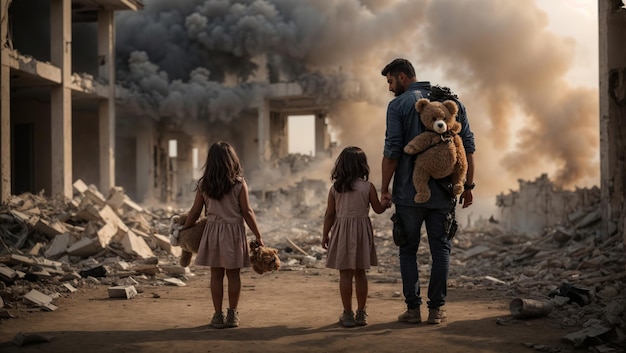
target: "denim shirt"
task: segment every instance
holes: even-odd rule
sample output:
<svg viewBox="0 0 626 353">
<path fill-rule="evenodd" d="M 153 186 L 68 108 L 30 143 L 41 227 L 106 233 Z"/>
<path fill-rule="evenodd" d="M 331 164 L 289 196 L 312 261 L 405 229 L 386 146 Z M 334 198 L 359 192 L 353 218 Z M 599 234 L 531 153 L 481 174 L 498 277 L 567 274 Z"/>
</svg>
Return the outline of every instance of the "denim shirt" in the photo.
<svg viewBox="0 0 626 353">
<path fill-rule="evenodd" d="M 418 204 L 413 201 L 416 193 L 413 183 L 412 177 L 416 155 L 411 155 L 404 153 L 403 148 L 410 140 L 424 130 L 419 114 L 415 108 L 415 104 L 419 98 L 428 98 L 431 90 L 430 82 L 426 81 L 413 82 L 405 92 L 391 101 L 387 109 L 385 141 L 383 155 L 388 158 L 399 161 L 393 178 L 392 199 L 394 204 L 404 206 L 417 206 L 438 209 L 450 208 L 457 201 L 438 183 L 433 179 L 428 180 L 431 191 L 431 197 L 427 202 Z M 474 137 L 469 125 L 464 105 L 460 101 L 455 100 L 459 108 L 456 119 L 461 123 L 462 127 L 460 134 L 466 153 L 473 154 L 475 150 Z"/>
</svg>

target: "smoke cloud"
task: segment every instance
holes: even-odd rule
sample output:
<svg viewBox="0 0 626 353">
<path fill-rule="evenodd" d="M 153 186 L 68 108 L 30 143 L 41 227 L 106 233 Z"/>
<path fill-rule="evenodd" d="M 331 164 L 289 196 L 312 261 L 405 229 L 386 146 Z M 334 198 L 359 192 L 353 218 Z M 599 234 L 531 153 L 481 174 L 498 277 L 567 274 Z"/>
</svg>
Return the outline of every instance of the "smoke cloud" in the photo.
<svg viewBox="0 0 626 353">
<path fill-rule="evenodd" d="M 528 1 L 505 2 L 490 0 L 456 2 L 446 0 L 430 2 L 426 11 L 425 40 L 420 42 L 420 50 L 430 54 L 419 58 L 424 65 L 436 65 L 444 71 L 447 77 L 458 81 L 474 121 L 488 117 L 490 124 L 487 130 L 479 132 L 479 149 L 509 150 L 503 157 L 493 153 L 482 154 L 480 159 L 496 157 L 500 165 L 513 174 L 521 176 L 528 172 L 555 167 L 555 174 L 552 178 L 558 185 L 570 187 L 581 180 L 598 176 L 597 156 L 599 143 L 597 90 L 572 86 L 564 79 L 572 64 L 576 44 L 571 39 L 559 37 L 547 30 L 547 16 Z"/>
<path fill-rule="evenodd" d="M 560 37 L 548 30 L 548 17 L 531 1 L 469 0 L 463 1 L 339 0 L 145 0 L 145 10 L 120 13 L 117 18 L 118 77 L 130 90 L 126 106 L 159 119 L 170 119 L 184 125 L 185 121 L 202 119 L 227 122 L 267 94 L 267 81 L 254 81 L 255 75 L 266 69 L 271 81 L 298 81 L 305 91 L 329 106 L 329 120 L 340 146 L 357 145 L 366 150 L 372 170 L 371 179 L 377 183 L 384 136 L 386 104 L 393 98 L 380 71 L 388 62 L 397 57 L 409 58 L 415 65 L 419 79 L 452 87 L 466 105 L 477 143 L 476 162 L 476 197 L 492 195 L 516 186 L 517 178 L 533 178 L 547 170 L 559 186 L 569 187 L 598 178 L 598 108 L 597 90 L 573 86 L 565 79 L 572 66 L 576 45 L 572 39 Z"/>
</svg>

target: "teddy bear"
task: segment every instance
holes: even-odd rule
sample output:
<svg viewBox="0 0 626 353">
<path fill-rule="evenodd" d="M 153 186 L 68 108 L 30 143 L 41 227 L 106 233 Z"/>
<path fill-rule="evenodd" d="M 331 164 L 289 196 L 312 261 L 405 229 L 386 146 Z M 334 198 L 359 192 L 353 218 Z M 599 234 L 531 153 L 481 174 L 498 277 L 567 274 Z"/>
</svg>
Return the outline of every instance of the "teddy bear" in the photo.
<svg viewBox="0 0 626 353">
<path fill-rule="evenodd" d="M 413 138 L 404 148 L 404 153 L 416 155 L 412 179 L 416 192 L 414 200 L 417 203 L 424 203 L 430 199 L 431 193 L 428 183 L 430 178 L 439 179 L 450 176 L 453 187 L 452 191 L 455 196 L 459 195 L 463 192 L 468 164 L 462 140 L 458 134 L 461 130 L 461 124 L 455 119 L 459 108 L 453 100 L 446 100 L 442 102 L 432 101 L 426 98 L 421 98 L 415 103 L 415 108 L 420 115 L 420 119 L 426 130 Z"/>
<path fill-rule="evenodd" d="M 180 264 L 183 268 L 189 266 L 193 255 L 198 251 L 204 228 L 207 222 L 206 218 L 199 219 L 192 227 L 182 230 L 187 214 L 181 215 L 174 215 L 171 220 L 169 230 L 170 234 L 169 238 L 170 242 L 173 246 L 180 246 L 182 250 Z M 280 267 L 280 259 L 278 256 L 278 250 L 270 247 L 261 246 L 255 241 L 250 242 L 250 252 L 249 257 L 254 271 L 260 274 L 270 271 L 278 270 Z"/>
<path fill-rule="evenodd" d="M 204 228 L 206 224 L 206 218 L 199 219 L 192 227 L 182 230 L 186 219 L 187 214 L 175 215 L 171 219 L 169 232 L 170 234 L 169 239 L 172 246 L 180 246 L 182 250 L 180 261 L 180 265 L 183 267 L 189 266 L 193 255 L 198 251 Z"/>
<path fill-rule="evenodd" d="M 260 246 L 258 242 L 254 241 L 250 241 L 250 259 L 253 269 L 256 273 L 261 274 L 271 271 L 279 270 L 281 265 L 280 260 L 277 249 L 272 248 L 264 246 Z"/>
</svg>

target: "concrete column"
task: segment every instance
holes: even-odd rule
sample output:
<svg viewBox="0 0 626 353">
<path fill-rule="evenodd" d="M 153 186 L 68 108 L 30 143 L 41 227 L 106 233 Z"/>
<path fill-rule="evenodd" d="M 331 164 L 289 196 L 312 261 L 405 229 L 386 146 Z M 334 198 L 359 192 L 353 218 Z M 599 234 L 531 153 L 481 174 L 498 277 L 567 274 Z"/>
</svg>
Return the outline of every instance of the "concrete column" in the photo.
<svg viewBox="0 0 626 353">
<path fill-rule="evenodd" d="M 0 36 L 1 40 L 0 45 L 1 54 L 0 65 L 0 202 L 5 201 L 11 194 L 11 130 L 10 107 L 10 69 L 8 61 L 8 52 L 10 49 L 9 45 L 6 41 L 8 29 L 8 6 L 9 0 L 0 0 L 0 18 L 6 19 L 0 22 Z"/>
<path fill-rule="evenodd" d="M 155 166 L 153 152 L 154 140 L 152 127 L 146 122 L 140 122 L 137 127 L 136 150 L 136 179 L 137 201 L 142 202 L 153 196 L 154 184 L 154 164 Z"/>
<path fill-rule="evenodd" d="M 324 112 L 319 112 L 315 114 L 315 150 L 316 156 L 322 156 L 327 154 L 330 143 L 330 138 L 327 126 L 326 120 L 327 114 Z"/>
<path fill-rule="evenodd" d="M 99 156 L 100 178 L 100 190 L 106 193 L 113 186 L 115 186 L 115 73 L 114 50 L 114 11 L 104 10 L 98 11 L 98 41 L 99 77 L 108 82 L 108 98 L 99 102 Z"/>
<path fill-rule="evenodd" d="M 71 0 L 52 0 L 50 5 L 51 37 L 51 63 L 61 69 L 62 84 L 51 87 L 51 195 L 62 194 L 68 197 L 72 197 L 72 110 L 71 91 L 69 87 L 71 76 L 71 39 Z"/>
<path fill-rule="evenodd" d="M 626 48 L 623 44 L 626 40 L 626 10 L 621 0 L 598 1 L 599 11 L 599 76 L 600 106 L 601 202 L 604 234 L 608 234 L 615 230 L 622 235 L 626 245 L 626 75 Z"/>
<path fill-rule="evenodd" d="M 258 112 L 258 141 L 259 165 L 261 168 L 270 160 L 271 156 L 270 140 L 271 136 L 270 131 L 271 131 L 270 126 L 271 119 L 270 118 L 270 112 L 269 101 L 264 99 L 259 105 Z"/>
</svg>

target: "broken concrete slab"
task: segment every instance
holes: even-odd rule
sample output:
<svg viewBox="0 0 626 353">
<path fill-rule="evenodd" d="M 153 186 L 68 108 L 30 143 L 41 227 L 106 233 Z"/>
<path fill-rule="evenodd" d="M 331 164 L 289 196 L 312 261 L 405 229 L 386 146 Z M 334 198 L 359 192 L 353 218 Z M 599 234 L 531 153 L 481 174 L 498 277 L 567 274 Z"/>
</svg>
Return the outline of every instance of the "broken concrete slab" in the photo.
<svg viewBox="0 0 626 353">
<path fill-rule="evenodd" d="M 186 284 L 182 281 L 180 279 L 174 278 L 166 278 L 162 280 L 168 285 L 181 286 L 186 286 Z"/>
<path fill-rule="evenodd" d="M 144 209 L 139 205 L 133 201 L 129 198 L 125 198 L 124 202 L 123 203 L 123 207 L 127 208 L 128 209 L 133 210 L 140 213 L 144 212 Z"/>
<path fill-rule="evenodd" d="M 110 298 L 116 298 L 131 299 L 137 295 L 138 293 L 136 289 L 133 285 L 128 285 L 130 286 L 117 286 L 109 287 L 108 290 L 108 294 Z"/>
<path fill-rule="evenodd" d="M 119 213 L 124 202 L 128 197 L 125 194 L 123 188 L 118 186 L 115 186 L 110 189 L 108 199 L 107 197 L 106 203 Z"/>
<path fill-rule="evenodd" d="M 46 235 L 50 238 L 54 238 L 57 235 L 64 233 L 68 231 L 66 227 L 60 222 L 56 220 L 47 221 L 43 219 L 39 219 L 35 225 L 34 229 Z"/>
<path fill-rule="evenodd" d="M 119 237 L 119 231 L 116 237 L 118 243 L 122 245 L 125 252 L 136 256 L 143 259 L 154 257 L 154 254 L 143 238 L 137 235 L 133 231 L 128 230 L 122 234 L 121 239 Z"/>
<path fill-rule="evenodd" d="M 63 287 L 67 289 L 70 293 L 76 292 L 77 290 L 77 288 L 76 288 L 69 283 L 63 283 L 62 286 Z"/>
<path fill-rule="evenodd" d="M 87 221 L 93 221 L 102 222 L 102 219 L 97 208 L 92 204 L 88 202 L 84 202 L 84 198 L 83 201 L 78 207 L 78 211 L 72 216 L 75 218 Z"/>
<path fill-rule="evenodd" d="M 103 227 L 98 230 L 96 234 L 96 238 L 100 244 L 102 248 L 106 247 L 117 235 L 119 230 L 120 229 L 109 223 L 106 223 Z"/>
<path fill-rule="evenodd" d="M 94 202 L 97 206 L 102 206 L 106 203 L 106 199 L 104 197 L 97 189 L 94 185 L 87 186 L 80 178 L 73 183 L 74 190 L 81 194 L 86 196 L 90 201 Z"/>
<path fill-rule="evenodd" d="M 24 295 L 23 298 L 27 301 L 40 307 L 50 311 L 54 311 L 58 308 L 56 305 L 52 304 L 53 298 L 43 293 L 34 289 Z"/>
<path fill-rule="evenodd" d="M 105 248 L 99 240 L 98 238 L 92 238 L 84 237 L 76 242 L 66 249 L 67 254 L 73 256 L 77 256 L 83 258 L 91 256 L 101 251 Z"/>
<path fill-rule="evenodd" d="M 59 257 L 65 253 L 67 249 L 71 244 L 70 241 L 73 240 L 69 232 L 65 232 L 67 233 L 60 234 L 54 237 L 52 241 L 48 247 L 44 252 L 45 257 L 54 259 Z"/>
<path fill-rule="evenodd" d="M 103 222 L 111 225 L 123 231 L 127 231 L 130 229 L 126 225 L 121 219 L 109 205 L 106 205 L 98 212 Z"/>
<path fill-rule="evenodd" d="M 16 271 L 4 265 L 0 265 L 0 280 L 1 280 L 6 283 L 11 283 L 16 279 L 18 278 L 18 275 Z"/>
</svg>

